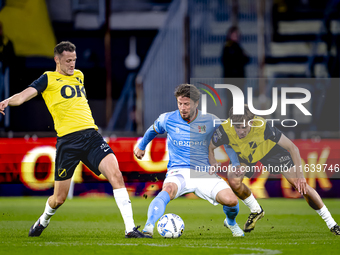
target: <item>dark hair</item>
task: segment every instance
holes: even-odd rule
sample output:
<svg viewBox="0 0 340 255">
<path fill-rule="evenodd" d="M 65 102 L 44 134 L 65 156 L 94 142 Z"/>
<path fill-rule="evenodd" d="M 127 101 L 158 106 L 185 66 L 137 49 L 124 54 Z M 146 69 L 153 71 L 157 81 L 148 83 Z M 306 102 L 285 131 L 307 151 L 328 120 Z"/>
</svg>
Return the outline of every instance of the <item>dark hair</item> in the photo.
<svg viewBox="0 0 340 255">
<path fill-rule="evenodd" d="M 229 118 L 234 122 L 243 122 L 245 120 L 247 123 L 250 120 L 254 119 L 255 115 L 249 109 L 247 104 L 245 104 L 244 107 L 244 115 L 234 115 L 233 112 L 233 107 L 230 109 L 229 114 Z"/>
<path fill-rule="evenodd" d="M 230 40 L 231 35 L 235 32 L 238 32 L 239 30 L 240 29 L 236 26 L 232 26 L 227 30 L 227 34 L 226 39 L 227 41 Z"/>
<path fill-rule="evenodd" d="M 72 43 L 68 41 L 63 41 L 61 42 L 55 46 L 54 51 L 54 56 L 59 55 L 61 55 L 64 51 L 73 52 L 76 50 L 76 46 Z"/>
<path fill-rule="evenodd" d="M 177 86 L 174 93 L 175 97 L 177 98 L 181 96 L 183 97 L 187 97 L 191 99 L 195 102 L 197 102 L 200 98 L 200 94 L 201 94 L 199 90 L 193 85 L 189 84 L 182 84 L 178 86 Z"/>
</svg>

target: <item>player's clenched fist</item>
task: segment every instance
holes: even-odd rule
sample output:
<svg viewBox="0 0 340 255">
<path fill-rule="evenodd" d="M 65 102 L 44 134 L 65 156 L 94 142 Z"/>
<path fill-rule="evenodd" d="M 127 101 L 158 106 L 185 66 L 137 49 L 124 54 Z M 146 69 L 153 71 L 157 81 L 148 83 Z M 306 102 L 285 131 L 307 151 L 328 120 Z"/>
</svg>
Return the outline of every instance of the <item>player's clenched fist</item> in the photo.
<svg viewBox="0 0 340 255">
<path fill-rule="evenodd" d="M 134 150 L 134 154 L 138 159 L 142 159 L 145 153 L 145 150 L 141 150 L 136 146 Z"/>
</svg>

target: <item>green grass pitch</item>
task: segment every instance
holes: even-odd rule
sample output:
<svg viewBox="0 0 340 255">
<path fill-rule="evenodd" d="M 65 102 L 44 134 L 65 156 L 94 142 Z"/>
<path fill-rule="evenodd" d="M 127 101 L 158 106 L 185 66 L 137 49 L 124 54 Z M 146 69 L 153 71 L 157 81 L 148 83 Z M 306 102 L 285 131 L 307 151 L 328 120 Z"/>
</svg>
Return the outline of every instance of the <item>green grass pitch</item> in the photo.
<svg viewBox="0 0 340 255">
<path fill-rule="evenodd" d="M 315 211 L 311 209 L 303 199 L 269 199 L 259 200 L 266 213 L 264 218 L 258 222 L 254 231 L 248 234 L 243 238 L 234 238 L 229 230 L 223 227 L 224 214 L 221 206 L 213 206 L 205 200 L 181 198 L 171 202 L 166 209 L 166 213 L 175 213 L 181 216 L 185 223 L 184 235 L 177 239 L 163 239 L 155 228 L 154 239 L 124 239 L 124 228 L 122 219 L 113 197 L 87 198 L 76 198 L 69 200 L 59 209 L 47 228 L 40 237 L 28 237 L 28 230 L 41 214 L 44 208 L 46 197 L 20 198 L 11 198 L 0 198 L 0 254 L 32 254 L 36 255 L 45 254 L 101 254 L 149 254 L 154 255 L 177 254 L 184 255 L 195 254 L 290 254 L 340 254 L 340 236 L 333 235 Z M 132 198 L 135 223 L 143 226 L 146 220 L 147 208 L 152 199 Z M 337 222 L 340 222 L 340 199 L 325 199 L 324 201 Z M 241 203 L 237 222 L 243 226 L 250 211 Z"/>
</svg>

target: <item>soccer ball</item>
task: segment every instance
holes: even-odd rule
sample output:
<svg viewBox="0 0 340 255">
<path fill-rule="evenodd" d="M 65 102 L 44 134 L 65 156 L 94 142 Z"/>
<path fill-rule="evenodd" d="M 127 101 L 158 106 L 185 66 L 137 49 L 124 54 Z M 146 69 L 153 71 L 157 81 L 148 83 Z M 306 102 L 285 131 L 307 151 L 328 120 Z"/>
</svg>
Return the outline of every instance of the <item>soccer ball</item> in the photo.
<svg viewBox="0 0 340 255">
<path fill-rule="evenodd" d="M 159 233 L 162 237 L 169 238 L 176 238 L 180 237 L 183 233 L 184 229 L 184 223 L 180 216 L 170 213 L 162 216 L 159 220 L 157 225 L 157 229 Z"/>
</svg>

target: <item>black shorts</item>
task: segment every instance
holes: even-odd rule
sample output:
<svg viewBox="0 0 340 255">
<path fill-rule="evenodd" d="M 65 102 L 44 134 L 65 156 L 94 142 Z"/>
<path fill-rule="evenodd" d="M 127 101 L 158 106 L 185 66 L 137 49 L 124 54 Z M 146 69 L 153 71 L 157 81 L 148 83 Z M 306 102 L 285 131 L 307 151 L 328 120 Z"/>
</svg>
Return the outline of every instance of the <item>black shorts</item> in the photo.
<svg viewBox="0 0 340 255">
<path fill-rule="evenodd" d="M 273 174 L 280 174 L 284 171 L 286 171 L 292 167 L 294 166 L 294 165 L 293 161 L 289 152 L 280 146 L 276 144 L 260 161 L 267 172 L 269 172 Z M 240 164 L 241 163 L 243 163 L 250 167 L 247 170 L 246 177 L 250 177 L 254 174 L 255 174 L 257 169 L 254 168 L 257 163 L 250 163 L 239 157 Z"/>
<path fill-rule="evenodd" d="M 75 168 L 79 163 L 81 161 L 93 172 L 97 175 L 101 174 L 98 168 L 101 161 L 105 156 L 113 152 L 112 150 L 100 134 L 96 130 L 92 129 L 85 130 L 79 131 L 57 138 L 56 150 L 55 171 L 55 181 L 60 181 L 69 179 L 73 176 Z"/>
</svg>

